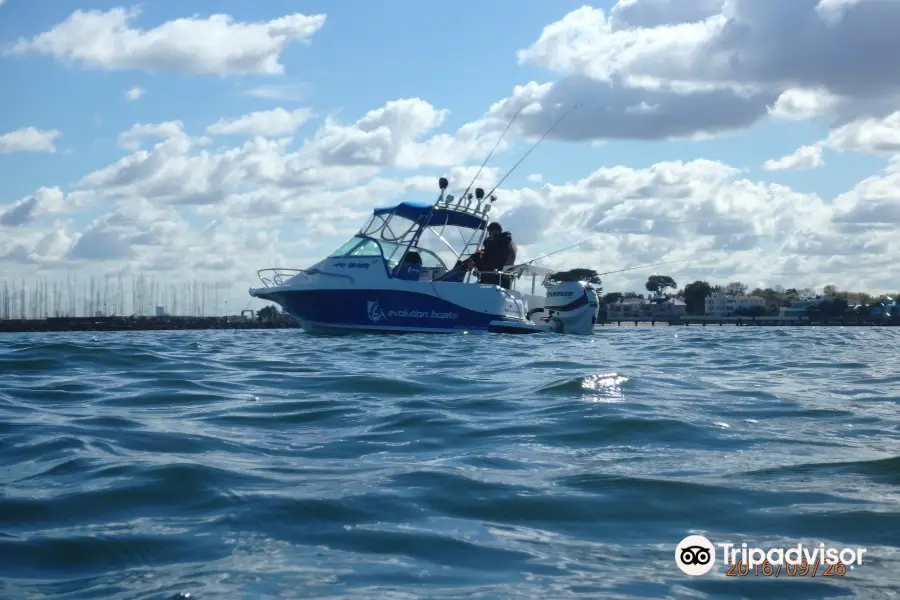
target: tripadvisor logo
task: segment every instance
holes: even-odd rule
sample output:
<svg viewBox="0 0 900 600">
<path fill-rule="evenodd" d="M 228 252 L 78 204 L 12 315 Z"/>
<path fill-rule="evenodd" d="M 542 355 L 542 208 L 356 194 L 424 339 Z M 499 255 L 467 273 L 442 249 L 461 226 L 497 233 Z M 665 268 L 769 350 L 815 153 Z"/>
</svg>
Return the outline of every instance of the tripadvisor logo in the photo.
<svg viewBox="0 0 900 600">
<path fill-rule="evenodd" d="M 835 548 L 820 543 L 818 547 L 799 544 L 794 546 L 769 548 L 751 547 L 746 544 L 721 543 L 715 544 L 702 535 L 690 535 L 680 541 L 675 550 L 675 561 L 680 570 L 689 576 L 701 576 L 711 571 L 716 563 L 716 546 L 720 547 L 722 564 L 728 569 L 726 576 L 746 575 L 750 573 L 777 576 L 783 571 L 790 576 L 807 574 L 829 576 L 843 576 L 850 569 L 862 564 L 867 548 L 853 547 Z"/>
<path fill-rule="evenodd" d="M 697 535 L 686 536 L 675 548 L 675 561 L 680 570 L 689 576 L 699 576 L 707 573 L 715 566 L 715 548 L 712 542 L 703 536 Z"/>
</svg>

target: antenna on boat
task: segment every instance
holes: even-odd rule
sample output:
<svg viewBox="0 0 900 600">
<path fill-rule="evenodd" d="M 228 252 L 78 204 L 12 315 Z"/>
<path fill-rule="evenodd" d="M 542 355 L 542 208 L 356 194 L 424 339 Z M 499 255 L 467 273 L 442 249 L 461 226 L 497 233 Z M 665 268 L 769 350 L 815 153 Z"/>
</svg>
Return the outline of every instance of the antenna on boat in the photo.
<svg viewBox="0 0 900 600">
<path fill-rule="evenodd" d="M 444 199 L 445 195 L 447 189 L 449 184 L 448 179 L 444 177 L 439 177 L 439 183 L 440 195 L 437 201 L 438 204 Z M 448 195 L 448 200 L 452 201 L 453 197 Z"/>
</svg>

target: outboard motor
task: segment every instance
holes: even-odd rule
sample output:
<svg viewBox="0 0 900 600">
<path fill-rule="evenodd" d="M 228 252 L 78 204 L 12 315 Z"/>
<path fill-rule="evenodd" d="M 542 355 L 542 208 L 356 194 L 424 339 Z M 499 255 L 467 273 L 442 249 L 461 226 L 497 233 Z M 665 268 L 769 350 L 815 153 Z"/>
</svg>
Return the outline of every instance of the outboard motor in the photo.
<svg viewBox="0 0 900 600">
<path fill-rule="evenodd" d="M 583 335 L 592 335 L 599 313 L 599 297 L 593 285 L 583 281 L 578 282 L 563 282 L 547 286 L 546 302 L 543 308 L 530 311 L 528 317 L 531 318 L 532 314 L 540 312 L 541 321 L 550 324 L 554 332 Z"/>
</svg>

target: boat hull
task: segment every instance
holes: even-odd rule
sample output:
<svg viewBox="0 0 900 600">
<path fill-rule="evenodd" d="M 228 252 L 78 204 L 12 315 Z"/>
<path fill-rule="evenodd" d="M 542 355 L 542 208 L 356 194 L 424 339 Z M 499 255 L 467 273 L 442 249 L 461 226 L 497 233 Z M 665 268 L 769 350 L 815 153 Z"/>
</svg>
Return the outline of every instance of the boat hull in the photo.
<svg viewBox="0 0 900 600">
<path fill-rule="evenodd" d="M 352 332 L 419 333 L 456 333 L 462 331 L 488 331 L 494 322 L 529 323 L 517 315 L 502 315 L 468 309 L 438 297 L 418 292 L 399 290 L 366 290 L 338 289 L 298 290 L 275 290 L 257 295 L 278 303 L 288 313 L 297 319 L 303 329 L 313 333 L 331 334 Z"/>
</svg>

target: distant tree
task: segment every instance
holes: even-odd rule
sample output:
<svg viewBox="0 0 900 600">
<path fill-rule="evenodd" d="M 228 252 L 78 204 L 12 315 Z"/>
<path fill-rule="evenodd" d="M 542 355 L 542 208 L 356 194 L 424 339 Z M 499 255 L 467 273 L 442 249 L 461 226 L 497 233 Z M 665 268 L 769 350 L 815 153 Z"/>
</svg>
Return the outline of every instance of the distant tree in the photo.
<svg viewBox="0 0 900 600">
<path fill-rule="evenodd" d="M 686 312 L 692 314 L 703 314 L 705 311 L 705 300 L 712 292 L 712 288 L 708 282 L 698 280 L 686 285 L 683 293 L 686 306 Z"/>
<path fill-rule="evenodd" d="M 549 279 L 553 282 L 569 282 L 586 281 L 592 284 L 596 287 L 598 292 L 602 289 L 602 280 L 595 270 L 581 268 L 571 269 L 572 270 L 558 272 L 551 275 Z"/>
<path fill-rule="evenodd" d="M 748 288 L 748 286 L 738 281 L 734 281 L 729 283 L 725 286 L 725 290 L 728 295 L 739 296 L 746 295 Z"/>
<path fill-rule="evenodd" d="M 637 293 L 632 291 L 633 292 L 627 292 L 623 293 L 622 298 L 625 299 L 643 299 L 645 295 L 641 293 Z"/>
<path fill-rule="evenodd" d="M 619 292 L 612 292 L 605 294 L 602 298 L 602 302 L 607 305 L 616 303 L 623 299 L 624 295 Z"/>
<path fill-rule="evenodd" d="M 657 296 L 662 296 L 666 289 L 677 289 L 677 284 L 672 277 L 663 275 L 651 275 L 644 287 L 650 292 Z"/>
<path fill-rule="evenodd" d="M 774 288 L 774 291 L 779 294 L 781 294 L 785 293 L 785 291 L 784 287 L 780 285 L 776 285 Z"/>
<path fill-rule="evenodd" d="M 280 315 L 280 312 L 277 307 L 273 305 L 269 305 L 257 311 L 257 318 L 262 321 L 272 321 L 277 320 Z"/>
<path fill-rule="evenodd" d="M 825 287 L 824 285 L 823 295 L 828 296 L 835 296 L 838 294 L 838 290 L 836 286 L 834 285 L 826 285 Z"/>
<path fill-rule="evenodd" d="M 825 318 L 832 319 L 841 317 L 848 312 L 848 304 L 846 300 L 841 298 L 834 299 L 820 302 L 807 307 L 807 313 L 811 319 L 821 319 Z"/>
</svg>

